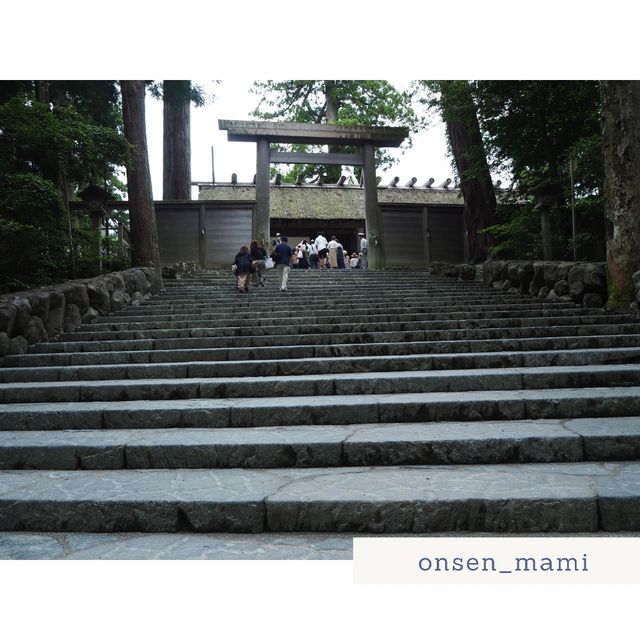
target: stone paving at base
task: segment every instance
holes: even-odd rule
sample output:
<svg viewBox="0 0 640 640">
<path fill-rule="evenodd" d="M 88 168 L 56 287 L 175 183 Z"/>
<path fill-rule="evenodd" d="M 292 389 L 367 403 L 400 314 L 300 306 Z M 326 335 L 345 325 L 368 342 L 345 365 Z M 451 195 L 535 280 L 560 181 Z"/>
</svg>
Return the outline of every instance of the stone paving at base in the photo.
<svg viewBox="0 0 640 640">
<path fill-rule="evenodd" d="M 280 561 L 295 560 L 353 560 L 353 534 L 310 534 L 306 533 L 280 534 L 168 534 L 121 533 L 113 534 L 73 533 L 0 533 L 0 560 L 170 560 L 220 561 L 225 560 L 241 561 L 264 560 Z M 550 534 L 530 533 L 519 534 L 515 533 L 505 534 L 514 537 L 592 537 L 597 538 L 614 537 L 639 537 L 640 532 L 598 532 L 561 534 L 555 532 Z M 495 533 L 471 532 L 455 532 L 455 537 L 494 537 Z M 420 537 L 426 539 L 453 535 L 440 533 L 416 535 L 404 533 L 400 537 Z"/>
</svg>

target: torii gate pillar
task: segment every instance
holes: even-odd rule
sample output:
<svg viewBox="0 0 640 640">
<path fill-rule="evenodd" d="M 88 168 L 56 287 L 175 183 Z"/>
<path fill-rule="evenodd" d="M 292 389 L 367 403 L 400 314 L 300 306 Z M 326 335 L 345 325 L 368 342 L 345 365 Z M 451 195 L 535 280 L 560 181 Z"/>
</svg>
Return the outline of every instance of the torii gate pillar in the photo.
<svg viewBox="0 0 640 640">
<path fill-rule="evenodd" d="M 264 138 L 258 138 L 257 143 L 256 190 L 256 209 L 254 225 L 254 237 L 261 242 L 265 248 L 269 248 L 270 232 L 270 173 L 269 150 L 269 140 Z"/>
<path fill-rule="evenodd" d="M 381 241 L 382 237 L 382 224 L 378 202 L 375 169 L 375 149 L 371 143 L 364 143 L 362 147 L 363 151 L 363 157 L 365 218 L 365 222 L 368 241 L 368 268 L 374 269 L 383 269 L 385 264 L 384 255 L 384 247 Z"/>
</svg>

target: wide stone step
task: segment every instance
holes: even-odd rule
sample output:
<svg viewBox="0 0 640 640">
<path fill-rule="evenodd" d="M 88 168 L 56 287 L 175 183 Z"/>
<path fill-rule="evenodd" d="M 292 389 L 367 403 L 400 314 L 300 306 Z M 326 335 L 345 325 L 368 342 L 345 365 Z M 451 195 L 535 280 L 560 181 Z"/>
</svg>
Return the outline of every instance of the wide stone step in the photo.
<svg viewBox="0 0 640 640">
<path fill-rule="evenodd" d="M 188 336 L 191 329 L 214 329 L 230 332 L 242 328 L 256 329 L 266 327 L 278 327 L 280 331 L 293 331 L 292 327 L 299 326 L 301 330 L 307 330 L 311 325 L 319 332 L 344 331 L 347 326 L 374 327 L 385 326 L 387 330 L 444 329 L 537 327 L 544 326 L 588 325 L 630 323 L 636 323 L 635 319 L 629 315 L 589 315 L 577 317 L 552 316 L 539 318 L 453 319 L 431 320 L 416 314 L 407 314 L 403 316 L 377 315 L 368 315 L 343 317 L 321 318 L 312 324 L 310 317 L 292 316 L 285 318 L 260 317 L 256 318 L 231 318 L 216 320 L 162 321 L 154 320 L 142 322 L 116 322 L 97 326 L 85 325 L 74 332 L 62 335 L 62 340 L 79 339 L 101 336 L 106 337 L 114 333 L 121 337 L 134 336 L 139 330 L 150 336 L 163 335 L 159 331 L 172 330 L 179 330 Z"/>
<path fill-rule="evenodd" d="M 426 342 L 430 341 L 447 344 L 453 341 L 523 340 L 535 338 L 543 339 L 557 337 L 570 339 L 582 337 L 633 335 L 636 341 L 633 345 L 638 346 L 640 338 L 639 327 L 635 324 L 623 325 L 597 325 L 562 327 L 542 327 L 507 329 L 492 329 L 392 331 L 360 332 L 355 330 L 343 333 L 314 333 L 270 334 L 265 330 L 264 335 L 243 335 L 216 337 L 216 330 L 191 330 L 192 337 L 175 337 L 153 338 L 144 336 L 144 332 L 140 332 L 137 339 L 117 339 L 75 340 L 63 342 L 41 343 L 34 346 L 33 353 L 48 353 L 80 351 L 101 351 L 166 349 L 186 349 L 256 347 L 310 345 L 364 344 L 395 342 Z M 552 348 L 548 345 L 540 348 Z"/>
<path fill-rule="evenodd" d="M 477 309 L 473 311 L 458 311 L 444 310 L 439 312 L 419 310 L 413 312 L 388 310 L 372 310 L 371 306 L 349 310 L 349 318 L 363 316 L 373 321 L 382 321 L 386 319 L 435 321 L 442 320 L 474 320 L 498 318 L 525 319 L 543 319 L 549 317 L 559 317 L 566 318 L 574 316 L 587 317 L 603 315 L 600 309 L 583 309 L 576 307 L 562 310 L 562 315 L 558 316 L 559 311 L 552 305 L 550 308 L 498 311 Z M 131 315 L 115 314 L 110 316 L 97 318 L 92 324 L 83 326 L 82 330 L 126 323 L 169 322 L 183 322 L 229 320 L 229 313 L 217 312 L 202 312 L 171 314 L 142 314 L 142 308 L 140 315 Z M 254 311 L 249 307 L 242 311 L 234 310 L 233 319 L 252 320 L 268 317 L 274 319 L 292 318 L 290 310 L 272 310 L 268 316 L 259 311 Z M 331 322 L 335 319 L 344 319 L 344 314 L 338 315 L 331 311 L 321 314 L 317 321 Z"/>
<path fill-rule="evenodd" d="M 454 317 L 458 314 L 472 314 L 468 317 L 501 317 L 501 314 L 511 314 L 510 317 L 519 317 L 523 314 L 537 311 L 539 315 L 557 315 L 581 309 L 576 304 L 563 302 L 524 305 L 504 303 L 478 304 L 480 305 L 446 303 L 439 305 L 430 304 L 428 300 L 418 304 L 413 304 L 407 301 L 401 304 L 387 304 L 379 302 L 369 304 L 363 303 L 344 303 L 332 305 L 330 310 L 324 305 L 313 307 L 306 302 L 300 306 L 300 312 L 321 318 L 327 313 L 335 316 L 346 317 L 352 314 L 385 313 L 396 313 L 400 307 L 404 312 L 432 313 L 435 319 Z M 237 302 L 228 308 L 219 303 L 196 304 L 192 303 L 165 305 L 154 307 L 140 305 L 132 306 L 104 319 L 109 322 L 113 319 L 126 321 L 130 316 L 153 318 L 168 315 L 207 316 L 213 314 L 219 317 L 243 317 L 247 314 L 252 317 L 275 317 L 287 311 L 290 305 L 285 305 L 274 303 L 260 303 L 239 296 Z M 585 314 L 590 314 L 594 310 L 588 310 Z M 603 310 L 595 310 L 601 314 Z"/>
<path fill-rule="evenodd" d="M 353 333 L 361 334 L 396 333 L 404 334 L 423 331 L 426 339 L 430 336 L 442 339 L 454 339 L 460 335 L 467 339 L 509 337 L 534 337 L 540 335 L 557 335 L 564 330 L 579 335 L 584 335 L 585 330 L 603 333 L 619 332 L 636 333 L 640 328 L 636 323 L 620 324 L 618 319 L 603 317 L 597 321 L 572 318 L 554 323 L 550 321 L 542 324 L 508 320 L 485 321 L 423 322 L 345 322 L 333 324 L 301 324 L 282 322 L 229 323 L 216 327 L 208 327 L 206 323 L 190 328 L 117 330 L 64 333 L 59 340 L 65 342 L 77 342 L 113 340 L 164 339 L 202 337 L 260 337 L 302 335 L 308 334 L 337 335 Z"/>
<path fill-rule="evenodd" d="M 294 301 L 316 311 L 326 309 L 329 301 L 332 307 L 340 309 L 371 304 L 375 308 L 382 304 L 386 308 L 403 308 L 410 295 L 413 306 L 442 308 L 448 305 L 471 308 L 490 305 L 495 305 L 506 308 L 513 304 L 522 307 L 556 306 L 560 308 L 575 308 L 576 304 L 568 300 L 542 301 L 533 298 L 487 295 L 483 296 L 454 294 L 435 297 L 426 293 L 411 294 L 404 292 L 389 294 L 384 291 L 373 291 L 365 295 L 355 293 L 336 297 L 330 297 L 331 290 L 313 294 L 305 290 L 283 292 L 279 290 L 260 292 L 253 291 L 248 294 L 241 294 L 234 290 L 222 295 L 216 294 L 181 296 L 173 297 L 162 295 L 144 302 L 144 308 L 160 310 L 165 308 L 180 309 L 196 308 L 201 309 L 212 309 L 221 308 L 229 311 L 239 306 L 249 306 L 264 310 L 281 308 L 283 303 L 290 304 Z M 304 302 L 300 302 L 299 298 L 304 298 Z"/>
<path fill-rule="evenodd" d="M 487 390 L 509 390 L 612 386 L 610 387 L 640 386 L 640 365 L 592 365 L 588 367 L 554 367 L 487 369 L 346 373 L 334 377 L 325 374 L 277 376 L 261 376 L 256 370 L 252 376 L 241 377 L 119 380 L 3 383 L 0 387 L 0 402 L 7 404 L 35 402 L 85 402 L 219 398 L 253 398 L 260 397 L 352 395 L 423 393 Z"/>
<path fill-rule="evenodd" d="M 640 416 L 640 387 L 594 387 L 583 389 L 541 389 L 444 392 L 348 396 L 290 396 L 286 397 L 124 401 L 114 402 L 84 402 L 7 404 L 0 406 L 0 431 L 29 431 L 79 429 L 124 429 L 189 427 L 225 428 L 273 426 L 407 422 L 469 421 L 610 417 Z"/>
<path fill-rule="evenodd" d="M 174 362 L 71 365 L 61 366 L 50 363 L 41 362 L 39 366 L 30 367 L 26 366 L 0 369 L 0 382 L 30 382 L 127 379 L 132 380 L 160 378 L 235 377 L 291 375 L 313 375 L 320 371 L 325 375 L 363 372 L 410 371 L 497 368 L 553 366 L 581 366 L 599 364 L 640 364 L 640 347 L 619 349 L 561 350 L 530 352 L 505 352 L 441 354 L 418 354 L 387 356 L 292 358 L 284 360 L 279 352 L 273 353 L 271 359 L 258 360 L 210 361 L 197 362 L 192 359 Z"/>
<path fill-rule="evenodd" d="M 279 345 L 264 347 L 207 347 L 209 339 L 191 341 L 192 348 L 162 348 L 153 341 L 131 341 L 124 343 L 54 343 L 44 352 L 4 357 L 4 364 L 8 367 L 74 366 L 97 364 L 139 364 L 165 362 L 246 360 L 259 359 L 290 359 L 310 357 L 331 357 L 338 358 L 364 356 L 386 356 L 418 354 L 469 354 L 475 352 L 523 353 L 553 350 L 560 351 L 571 349 L 635 349 L 640 341 L 640 334 L 623 335 L 581 336 L 496 340 L 416 341 L 318 345 L 312 343 L 297 345 Z M 552 361 L 548 364 L 559 364 L 563 362 Z M 613 359 L 612 363 L 625 361 Z"/>
<path fill-rule="evenodd" d="M 566 532 L 638 530 L 640 526 L 640 462 L 579 463 L 452 466 L 352 467 L 298 469 L 266 469 L 67 471 L 5 471 L 0 473 L 0 529 L 5 531 L 178 532 L 346 531 L 376 533 L 418 533 L 434 531 Z"/>
<path fill-rule="evenodd" d="M 261 468 L 460 464 L 486 464 L 636 460 L 640 457 L 640 419 L 636 417 L 571 420 L 530 420 L 524 421 L 417 423 L 263 427 L 252 429 L 132 429 L 89 431 L 0 431 L 0 470 L 33 469 L 108 469 Z"/>
</svg>

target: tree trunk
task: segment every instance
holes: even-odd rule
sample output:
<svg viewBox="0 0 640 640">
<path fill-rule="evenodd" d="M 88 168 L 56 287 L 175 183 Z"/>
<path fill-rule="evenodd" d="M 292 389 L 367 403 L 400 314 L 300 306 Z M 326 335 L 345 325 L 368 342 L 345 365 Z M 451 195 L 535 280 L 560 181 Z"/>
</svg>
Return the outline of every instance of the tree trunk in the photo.
<svg viewBox="0 0 640 640">
<path fill-rule="evenodd" d="M 490 236 L 480 230 L 495 224 L 496 200 L 495 192 L 488 166 L 475 106 L 468 84 L 462 81 L 440 82 L 442 113 L 460 181 L 464 202 L 463 212 L 469 247 L 469 261 L 474 264 L 487 259 L 491 243 Z"/>
<path fill-rule="evenodd" d="M 336 121 L 338 117 L 338 108 L 334 98 L 335 81 L 329 80 L 324 81 L 325 90 L 326 112 L 326 119 L 328 124 Z"/>
<path fill-rule="evenodd" d="M 190 81 L 164 81 L 163 86 L 163 200 L 191 200 L 191 157 L 190 134 Z"/>
<path fill-rule="evenodd" d="M 49 102 L 49 82 L 40 80 L 41 81 L 35 80 L 35 93 L 36 101 L 46 104 L 50 103 Z"/>
<path fill-rule="evenodd" d="M 604 160 L 604 182 L 607 258 L 610 282 L 609 305 L 627 307 L 634 300 L 635 294 L 632 278 L 633 273 L 640 270 L 640 182 L 637 178 L 640 174 L 640 81 L 601 81 L 603 154 Z"/>
<path fill-rule="evenodd" d="M 323 82 L 325 88 L 324 92 L 326 107 L 326 121 L 328 125 L 334 122 L 338 119 L 338 105 L 336 102 L 334 93 L 335 89 L 335 81 L 331 80 L 327 80 Z M 340 177 L 342 173 L 342 167 L 334 165 L 327 165 L 325 168 L 326 179 L 330 182 L 336 182 Z M 339 153 L 343 148 L 333 145 L 328 145 L 328 153 Z"/>
<path fill-rule="evenodd" d="M 132 248 L 132 265 L 160 268 L 160 258 L 147 148 L 145 116 L 145 81 L 121 81 L 124 126 L 125 136 L 132 146 L 132 157 L 127 168 L 127 186 L 129 203 L 130 233 Z"/>
</svg>

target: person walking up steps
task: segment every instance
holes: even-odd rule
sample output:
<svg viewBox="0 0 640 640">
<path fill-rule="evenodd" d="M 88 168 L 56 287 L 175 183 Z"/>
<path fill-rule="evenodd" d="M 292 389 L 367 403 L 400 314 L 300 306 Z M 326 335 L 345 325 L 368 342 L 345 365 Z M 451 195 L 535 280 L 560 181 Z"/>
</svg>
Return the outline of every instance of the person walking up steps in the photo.
<svg viewBox="0 0 640 640">
<path fill-rule="evenodd" d="M 318 250 L 314 240 L 311 237 L 308 244 L 309 248 L 309 256 L 310 268 L 313 270 L 317 270 L 319 265 Z"/>
<path fill-rule="evenodd" d="M 236 287 L 239 292 L 249 293 L 249 280 L 252 269 L 252 261 L 249 249 L 245 244 L 240 249 L 239 253 L 235 255 L 234 264 L 236 267 Z"/>
<path fill-rule="evenodd" d="M 317 248 L 319 261 L 319 269 L 326 269 L 326 263 L 328 251 L 327 246 L 327 242 L 326 238 L 322 234 L 320 231 L 314 242 Z"/>
<path fill-rule="evenodd" d="M 281 242 L 275 246 L 272 256 L 277 268 L 280 280 L 280 289 L 283 291 L 287 291 L 288 274 L 290 267 L 293 250 L 288 244 L 288 237 L 283 235 L 281 238 Z"/>
<path fill-rule="evenodd" d="M 253 270 L 251 276 L 251 284 L 255 286 L 260 285 L 264 287 L 266 278 L 266 268 L 265 264 L 266 254 L 266 250 L 259 245 L 258 241 L 253 240 L 250 246 L 250 253 L 253 264 Z"/>
</svg>

